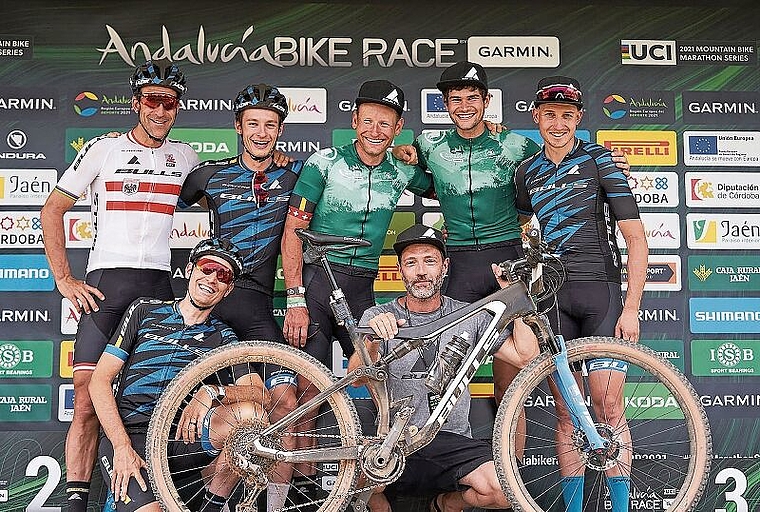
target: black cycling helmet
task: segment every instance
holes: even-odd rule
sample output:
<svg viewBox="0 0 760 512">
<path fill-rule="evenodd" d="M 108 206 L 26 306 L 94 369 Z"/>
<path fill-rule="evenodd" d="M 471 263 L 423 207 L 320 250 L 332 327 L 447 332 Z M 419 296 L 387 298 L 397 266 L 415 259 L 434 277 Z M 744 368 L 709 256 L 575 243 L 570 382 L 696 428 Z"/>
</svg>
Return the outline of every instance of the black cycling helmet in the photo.
<svg viewBox="0 0 760 512">
<path fill-rule="evenodd" d="M 148 85 L 153 85 L 167 87 L 176 91 L 180 97 L 187 92 L 186 80 L 184 75 L 177 65 L 166 59 L 160 59 L 158 60 L 149 60 L 144 64 L 136 68 L 130 80 L 130 84 L 133 94 L 137 95 L 141 87 Z"/>
<path fill-rule="evenodd" d="M 282 121 L 288 116 L 288 107 L 287 100 L 283 94 L 275 87 L 263 83 L 256 85 L 249 85 L 243 90 L 239 92 L 234 102 L 233 109 L 236 115 L 244 110 L 248 108 L 259 108 L 271 110 L 277 113 Z"/>
<path fill-rule="evenodd" d="M 243 271 L 243 264 L 239 249 L 235 244 L 227 240 L 216 238 L 201 240 L 191 251 L 189 257 L 189 262 L 194 264 L 200 258 L 207 255 L 216 256 L 225 260 L 231 265 L 236 280 Z"/>
</svg>

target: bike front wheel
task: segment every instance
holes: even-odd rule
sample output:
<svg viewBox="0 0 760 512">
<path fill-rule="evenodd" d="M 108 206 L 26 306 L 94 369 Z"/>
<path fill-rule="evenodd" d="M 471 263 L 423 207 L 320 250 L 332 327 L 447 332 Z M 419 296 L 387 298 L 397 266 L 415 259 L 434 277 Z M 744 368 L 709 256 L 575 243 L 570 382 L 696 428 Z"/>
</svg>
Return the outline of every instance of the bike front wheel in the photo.
<svg viewBox="0 0 760 512">
<path fill-rule="evenodd" d="M 175 377 L 163 393 L 152 415 L 147 435 L 146 460 L 153 491 L 164 509 L 170 512 L 203 511 L 204 495 L 211 487 L 214 478 L 233 489 L 228 493 L 230 510 L 267 509 L 267 482 L 284 483 L 278 488 L 284 495 L 292 478 L 299 478 L 311 485 L 299 488 L 291 486 L 288 496 L 279 498 L 274 510 L 296 510 L 302 507 L 318 512 L 341 512 L 349 503 L 357 476 L 357 460 L 349 458 L 327 459 L 323 453 L 318 462 L 303 461 L 289 466 L 270 457 L 256 455 L 252 447 L 255 439 L 267 447 L 296 453 L 310 448 L 325 449 L 354 446 L 359 443 L 360 425 L 354 405 L 345 391 L 334 392 L 309 415 L 308 428 L 304 428 L 304 418 L 297 419 L 290 425 L 268 435 L 261 435 L 266 428 L 295 407 L 293 400 L 315 395 L 333 384 L 335 379 L 324 365 L 303 352 L 282 344 L 260 341 L 246 341 L 223 346 L 209 352 L 192 362 Z M 175 440 L 177 428 L 183 411 L 203 384 L 228 384 L 251 372 L 279 384 L 271 390 L 271 402 L 266 411 L 239 402 L 227 404 L 228 398 L 212 410 L 217 419 L 209 429 L 209 436 L 226 436 L 222 446 L 216 441 L 220 454 L 211 462 L 198 454 L 209 446 L 199 446 L 194 452 L 181 446 L 182 440 Z M 287 401 L 283 389 L 290 390 L 290 404 L 277 404 L 278 400 Z M 289 375 L 298 376 L 299 386 L 288 384 Z M 260 396 L 252 401 L 266 402 Z M 261 489 L 261 493 L 252 492 L 251 488 Z M 246 498 L 258 495 L 255 501 Z M 220 418 L 226 418 L 220 428 Z M 303 489 L 310 489 L 308 496 Z"/>
<path fill-rule="evenodd" d="M 601 435 L 609 441 L 610 447 L 602 454 L 590 452 L 584 435 L 575 427 L 561 429 L 551 388 L 555 366 L 552 356 L 545 352 L 520 372 L 507 391 L 497 413 L 493 435 L 495 462 L 500 482 L 515 511 L 550 512 L 566 510 L 562 494 L 560 462 L 565 466 L 564 475 L 585 475 L 583 511 L 612 510 L 612 496 L 607 490 L 606 477 L 630 477 L 629 497 L 634 508 L 645 502 L 639 509 L 684 512 L 693 511 L 706 484 L 711 460 L 711 437 L 706 415 L 697 395 L 685 377 L 670 363 L 645 346 L 608 337 L 591 337 L 568 341 L 567 350 L 569 362 L 585 361 L 592 369 L 593 383 L 586 372 L 576 372 L 576 379 L 580 379 L 582 395 Z M 524 410 L 527 423 L 524 436 L 518 428 Z"/>
</svg>

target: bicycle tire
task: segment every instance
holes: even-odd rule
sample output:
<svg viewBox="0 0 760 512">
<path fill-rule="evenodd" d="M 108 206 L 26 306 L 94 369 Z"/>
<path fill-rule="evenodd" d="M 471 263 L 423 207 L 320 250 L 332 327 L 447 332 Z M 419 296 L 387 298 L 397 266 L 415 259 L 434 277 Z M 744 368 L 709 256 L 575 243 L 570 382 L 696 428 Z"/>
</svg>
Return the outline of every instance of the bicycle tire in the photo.
<svg viewBox="0 0 760 512">
<path fill-rule="evenodd" d="M 712 448 L 708 420 L 698 396 L 686 378 L 670 363 L 645 346 L 609 337 L 591 337 L 574 340 L 566 343 L 569 362 L 602 358 L 611 358 L 628 363 L 629 369 L 625 381 L 626 417 L 631 433 L 632 445 L 630 474 L 632 499 L 648 499 L 662 508 L 650 507 L 646 509 L 686 512 L 693 511 L 705 487 L 709 472 Z M 536 512 L 564 510 L 556 454 L 556 417 L 551 394 L 544 383 L 555 368 L 551 354 L 543 353 L 522 370 L 511 384 L 498 410 L 494 426 L 494 459 L 500 483 L 514 510 Z M 528 416 L 526 443 L 523 460 L 518 463 L 514 432 L 524 405 Z M 596 486 L 603 486 L 603 470 L 590 470 L 593 478 L 589 486 L 589 470 L 586 470 L 586 492 Z M 585 502 L 583 510 L 605 510 L 603 491 L 596 490 L 598 504 Z M 652 407 L 638 411 L 636 406 L 648 404 L 664 409 L 656 412 Z"/>
<path fill-rule="evenodd" d="M 292 370 L 297 376 L 308 379 L 320 392 L 336 380 L 330 371 L 312 356 L 286 345 L 264 341 L 243 341 L 214 349 L 191 363 L 177 375 L 163 393 L 152 415 L 147 432 L 146 461 L 151 486 L 163 509 L 172 512 L 188 512 L 198 508 L 187 504 L 193 501 L 177 485 L 189 487 L 179 474 L 188 472 L 184 468 L 174 473 L 170 467 L 168 451 L 169 443 L 176 442 L 170 436 L 176 428 L 176 422 L 191 393 L 203 382 L 208 382 L 209 377 L 233 367 L 239 368 L 243 365 L 275 365 Z M 326 418 L 315 431 L 314 437 L 329 437 L 335 445 L 345 446 L 351 443 L 358 443 L 361 429 L 356 409 L 344 390 L 331 395 L 322 407 L 327 410 L 320 414 L 320 418 Z M 317 512 L 341 512 L 348 506 L 357 477 L 357 461 L 350 459 L 334 460 L 334 482 L 324 498 L 310 503 Z M 296 505 L 281 510 L 297 510 Z M 218 407 L 235 407 L 234 403 Z"/>
</svg>

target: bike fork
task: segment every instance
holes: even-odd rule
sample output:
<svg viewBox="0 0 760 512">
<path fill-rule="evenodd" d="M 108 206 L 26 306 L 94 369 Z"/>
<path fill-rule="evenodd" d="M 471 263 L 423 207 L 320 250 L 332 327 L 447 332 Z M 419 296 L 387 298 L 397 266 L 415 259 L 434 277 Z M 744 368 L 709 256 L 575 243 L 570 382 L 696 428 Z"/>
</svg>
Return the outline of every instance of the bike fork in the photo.
<svg viewBox="0 0 760 512">
<path fill-rule="evenodd" d="M 573 422 L 576 428 L 580 428 L 585 434 L 592 451 L 604 451 L 609 445 L 609 441 L 604 439 L 598 432 L 595 424 L 585 404 L 584 398 L 570 368 L 564 338 L 560 335 L 555 335 L 560 349 L 558 353 L 553 355 L 556 370 L 552 374 L 561 395 L 570 413 Z"/>
</svg>

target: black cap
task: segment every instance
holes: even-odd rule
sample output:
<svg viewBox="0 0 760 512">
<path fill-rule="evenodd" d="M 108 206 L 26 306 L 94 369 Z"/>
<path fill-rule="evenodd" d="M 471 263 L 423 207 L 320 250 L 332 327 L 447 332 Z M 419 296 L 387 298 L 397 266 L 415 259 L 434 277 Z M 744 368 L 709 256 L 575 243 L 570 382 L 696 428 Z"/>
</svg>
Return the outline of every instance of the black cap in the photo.
<svg viewBox="0 0 760 512">
<path fill-rule="evenodd" d="M 456 63 L 445 69 L 441 75 L 440 80 L 436 85 L 439 90 L 443 91 L 452 87 L 469 86 L 473 86 L 488 91 L 488 85 L 487 76 L 484 68 L 479 64 L 466 61 L 462 61 Z"/>
<path fill-rule="evenodd" d="M 357 97 L 355 103 L 357 107 L 363 103 L 374 103 L 384 105 L 393 108 L 400 116 L 403 115 L 404 101 L 404 94 L 402 90 L 392 83 L 386 80 L 374 80 L 364 82 L 361 86 Z"/>
<path fill-rule="evenodd" d="M 443 235 L 440 230 L 421 224 L 415 224 L 398 234 L 393 247 L 399 259 L 403 251 L 408 246 L 414 244 L 427 244 L 432 245 L 440 250 L 444 258 L 447 257 L 447 253 Z"/>
<path fill-rule="evenodd" d="M 536 95 L 535 106 L 546 103 L 559 103 L 575 105 L 580 108 L 583 108 L 582 94 L 578 80 L 564 76 L 553 76 L 543 78 L 538 82 Z"/>
</svg>

